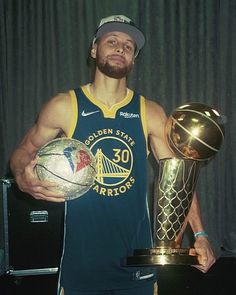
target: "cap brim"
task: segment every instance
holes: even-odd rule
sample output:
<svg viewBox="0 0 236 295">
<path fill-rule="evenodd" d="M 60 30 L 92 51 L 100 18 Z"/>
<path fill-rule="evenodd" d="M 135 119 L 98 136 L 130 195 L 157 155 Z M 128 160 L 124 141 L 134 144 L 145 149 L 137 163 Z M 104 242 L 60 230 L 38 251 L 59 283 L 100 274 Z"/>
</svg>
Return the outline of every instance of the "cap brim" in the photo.
<svg viewBox="0 0 236 295">
<path fill-rule="evenodd" d="M 127 23 L 115 22 L 109 22 L 104 24 L 97 30 L 96 34 L 95 39 L 97 39 L 103 35 L 109 32 L 116 31 L 122 32 L 127 34 L 135 41 L 138 51 L 144 46 L 145 42 L 145 38 L 142 32 L 136 27 Z"/>
</svg>

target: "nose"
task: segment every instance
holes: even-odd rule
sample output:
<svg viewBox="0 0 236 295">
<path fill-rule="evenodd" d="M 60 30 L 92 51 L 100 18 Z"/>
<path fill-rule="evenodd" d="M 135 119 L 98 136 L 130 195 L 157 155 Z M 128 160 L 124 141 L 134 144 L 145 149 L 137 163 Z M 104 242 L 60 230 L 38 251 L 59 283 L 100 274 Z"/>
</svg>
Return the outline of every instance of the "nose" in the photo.
<svg viewBox="0 0 236 295">
<path fill-rule="evenodd" d="M 116 51 L 123 54 L 124 52 L 124 45 L 122 43 L 118 43 L 116 47 Z"/>
</svg>

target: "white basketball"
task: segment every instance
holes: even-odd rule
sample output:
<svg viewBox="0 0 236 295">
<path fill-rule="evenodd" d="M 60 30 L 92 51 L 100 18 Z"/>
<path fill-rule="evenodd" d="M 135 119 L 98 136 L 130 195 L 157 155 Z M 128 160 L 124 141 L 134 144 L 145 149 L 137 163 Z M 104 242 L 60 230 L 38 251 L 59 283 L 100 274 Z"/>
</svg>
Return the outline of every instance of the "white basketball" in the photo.
<svg viewBox="0 0 236 295">
<path fill-rule="evenodd" d="M 56 185 L 54 190 L 58 192 L 62 192 L 68 200 L 74 199 L 80 197 L 88 191 L 94 183 L 96 175 L 96 160 L 90 149 L 83 143 L 75 139 L 63 138 L 57 138 L 47 143 L 38 151 L 37 156 L 38 160 L 34 170 L 40 180 L 47 180 L 55 182 Z"/>
</svg>

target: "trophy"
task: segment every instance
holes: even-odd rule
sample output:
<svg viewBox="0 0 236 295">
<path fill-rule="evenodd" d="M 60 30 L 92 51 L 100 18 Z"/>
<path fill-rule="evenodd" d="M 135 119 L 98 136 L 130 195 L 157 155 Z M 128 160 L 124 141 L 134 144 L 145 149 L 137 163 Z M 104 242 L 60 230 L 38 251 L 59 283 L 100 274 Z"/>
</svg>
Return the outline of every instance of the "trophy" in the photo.
<svg viewBox="0 0 236 295">
<path fill-rule="evenodd" d="M 126 262 L 128 266 L 149 266 L 170 264 L 197 265 L 198 261 L 196 253 L 193 248 L 181 248 L 179 243 L 180 237 L 186 225 L 186 220 L 191 204 L 201 166 L 214 156 L 219 150 L 224 139 L 224 130 L 223 119 L 216 110 L 207 105 L 199 103 L 190 103 L 185 105 L 178 107 L 167 120 L 166 131 L 166 137 L 169 146 L 176 156 L 172 158 L 164 158 L 159 161 L 159 173 L 154 185 L 153 219 L 153 247 L 149 249 L 135 249 L 132 256 L 127 257 Z"/>
</svg>

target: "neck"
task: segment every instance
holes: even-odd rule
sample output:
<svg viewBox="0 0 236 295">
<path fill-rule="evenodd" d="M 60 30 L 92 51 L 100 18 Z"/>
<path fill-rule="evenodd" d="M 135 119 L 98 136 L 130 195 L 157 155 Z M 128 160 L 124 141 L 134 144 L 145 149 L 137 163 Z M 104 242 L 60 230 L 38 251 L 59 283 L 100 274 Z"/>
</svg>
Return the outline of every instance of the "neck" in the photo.
<svg viewBox="0 0 236 295">
<path fill-rule="evenodd" d="M 90 91 L 93 96 L 98 100 L 102 102 L 102 103 L 110 108 L 111 107 L 115 104 L 121 101 L 126 97 L 127 93 L 127 89 L 126 78 L 118 79 L 111 78 L 104 75 L 100 72 L 96 71 L 95 78 L 93 82 L 90 86 Z"/>
</svg>

